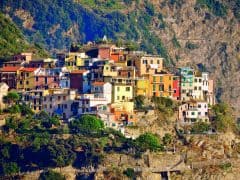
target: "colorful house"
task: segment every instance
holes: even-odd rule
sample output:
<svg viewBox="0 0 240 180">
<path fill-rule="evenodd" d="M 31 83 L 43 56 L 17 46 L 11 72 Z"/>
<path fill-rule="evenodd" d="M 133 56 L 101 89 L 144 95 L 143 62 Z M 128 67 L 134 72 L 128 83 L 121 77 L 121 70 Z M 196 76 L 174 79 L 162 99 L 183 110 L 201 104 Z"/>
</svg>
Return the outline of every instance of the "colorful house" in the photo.
<svg viewBox="0 0 240 180">
<path fill-rule="evenodd" d="M 5 108 L 5 104 L 3 100 L 4 96 L 6 96 L 8 93 L 9 86 L 5 83 L 0 83 L 0 108 L 1 110 Z"/>
<path fill-rule="evenodd" d="M 131 84 L 115 83 L 113 84 L 112 93 L 113 93 L 112 98 L 112 102 L 114 103 L 119 102 L 132 101 L 133 99 L 133 86 Z"/>
<path fill-rule="evenodd" d="M 173 74 L 165 73 L 159 73 L 151 75 L 150 75 L 149 79 L 150 83 L 150 94 L 151 96 L 160 97 L 167 97 L 172 98 L 173 96 Z"/>
<path fill-rule="evenodd" d="M 142 56 L 140 59 L 136 59 L 134 63 L 135 64 L 138 76 L 148 75 L 152 75 L 156 72 L 160 72 L 163 68 L 163 58 L 156 56 L 148 55 L 144 55 L 146 56 Z"/>
<path fill-rule="evenodd" d="M 88 70 L 73 70 L 70 74 L 70 88 L 75 89 L 77 89 L 80 94 L 87 93 L 91 92 L 90 91 L 90 71 Z"/>
<path fill-rule="evenodd" d="M 181 84 L 181 100 L 184 101 L 188 101 L 193 98 L 192 93 L 193 95 L 194 85 L 193 87 L 194 75 L 194 69 L 193 69 L 189 67 L 182 67 L 184 68 L 180 68 Z"/>
<path fill-rule="evenodd" d="M 112 96 L 112 84 L 108 82 L 104 82 L 94 81 L 96 82 L 92 82 L 91 87 L 91 93 L 94 94 L 95 99 L 96 98 L 105 98 L 109 104 L 110 102 L 111 104 Z"/>
<path fill-rule="evenodd" d="M 180 100 L 180 77 L 178 76 L 173 76 L 173 99 L 176 100 Z"/>
<path fill-rule="evenodd" d="M 28 91 L 36 88 L 35 83 L 35 73 L 41 68 L 20 68 L 17 73 L 18 74 L 17 77 L 18 77 L 17 80 L 17 89 L 19 90 L 23 90 Z"/>
<path fill-rule="evenodd" d="M 136 96 L 141 95 L 147 97 L 151 96 L 150 95 L 150 86 L 149 88 L 150 84 L 149 79 L 147 76 L 144 78 L 138 78 L 136 79 L 135 94 Z"/>
<path fill-rule="evenodd" d="M 9 87 L 9 89 L 16 89 L 17 87 L 17 82 L 18 84 L 17 78 L 17 74 L 18 70 L 22 67 L 4 67 L 0 69 L 0 82 L 2 82 L 6 83 Z"/>
<path fill-rule="evenodd" d="M 34 80 L 35 85 L 34 89 L 44 89 L 55 88 L 59 88 L 59 77 L 58 72 L 55 72 L 54 69 L 50 69 L 40 68 L 39 69 L 35 71 L 35 82 Z"/>
<path fill-rule="evenodd" d="M 208 103 L 204 101 L 200 101 L 192 100 L 190 101 L 188 101 L 180 106 L 179 107 L 179 113 L 178 118 L 180 123 L 183 124 L 189 124 L 197 122 L 209 122 L 208 109 Z"/>
</svg>

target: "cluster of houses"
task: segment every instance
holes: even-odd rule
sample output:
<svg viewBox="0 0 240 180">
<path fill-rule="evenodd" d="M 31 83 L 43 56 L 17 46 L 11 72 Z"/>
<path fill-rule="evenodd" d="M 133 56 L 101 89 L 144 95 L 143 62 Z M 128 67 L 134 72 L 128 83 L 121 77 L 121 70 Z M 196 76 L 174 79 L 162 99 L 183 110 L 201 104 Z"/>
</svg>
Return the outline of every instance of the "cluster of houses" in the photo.
<svg viewBox="0 0 240 180">
<path fill-rule="evenodd" d="M 209 121 L 208 113 L 209 105 L 214 104 L 213 80 L 210 80 L 207 72 L 200 72 L 188 67 L 179 68 L 171 72 L 165 69 L 163 63 L 163 58 L 158 56 L 150 55 L 140 51 L 130 51 L 124 48 L 109 44 L 101 44 L 99 45 L 87 46 L 79 52 L 58 53 L 55 60 L 51 58 L 43 59 L 33 59 L 31 53 L 23 53 L 13 56 L 12 61 L 4 62 L 0 70 L 0 90 L 4 95 L 2 88 L 6 88 L 7 84 L 8 90 L 15 89 L 21 94 L 22 101 L 29 105 L 35 112 L 45 111 L 51 115 L 57 115 L 66 120 L 85 114 L 93 114 L 99 116 L 108 127 L 118 128 L 128 124 L 132 124 L 136 122 L 136 112 L 134 109 L 134 98 L 141 95 L 147 98 L 156 97 L 167 97 L 180 102 L 179 111 L 179 122 L 184 123 L 190 123 L 198 121 Z"/>
</svg>

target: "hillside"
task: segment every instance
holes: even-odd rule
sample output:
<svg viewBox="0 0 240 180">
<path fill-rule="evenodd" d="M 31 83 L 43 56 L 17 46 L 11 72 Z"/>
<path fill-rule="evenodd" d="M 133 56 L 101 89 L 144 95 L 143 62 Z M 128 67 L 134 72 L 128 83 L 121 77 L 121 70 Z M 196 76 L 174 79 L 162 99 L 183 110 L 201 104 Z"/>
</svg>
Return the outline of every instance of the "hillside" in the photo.
<svg viewBox="0 0 240 180">
<path fill-rule="evenodd" d="M 35 56 L 47 56 L 47 53 L 36 43 L 33 45 L 29 43 L 28 43 L 20 29 L 10 20 L 12 19 L 7 18 L 4 14 L 0 13 L 0 28 L 1 26 L 0 33 L 0 59 L 6 59 L 15 54 L 25 51 L 29 51 L 33 52 Z"/>
<path fill-rule="evenodd" d="M 178 1 L 174 0 L 134 0 L 136 1 L 122 0 L 115 1 L 109 0 L 105 1 L 101 0 L 76 0 L 72 1 L 64 0 L 54 0 L 50 3 L 46 0 L 39 0 L 33 1 L 27 0 L 23 1 L 3 0 L 0 5 L 1 11 L 10 16 L 13 20 L 23 31 L 25 36 L 32 42 L 37 42 L 54 51 L 58 49 L 66 49 L 70 47 L 71 42 L 79 42 L 95 41 L 100 39 L 105 35 L 109 38 L 119 42 L 128 41 L 133 42 L 142 49 L 154 54 L 159 54 L 166 59 L 166 64 L 185 65 L 192 65 L 209 71 L 216 82 L 216 87 L 217 99 L 228 102 L 236 108 L 236 112 L 240 112 L 239 105 L 240 101 L 239 88 L 238 84 L 240 76 L 238 72 L 240 67 L 240 37 L 239 33 L 240 7 L 240 0 L 227 1 L 213 0 L 196 0 L 190 1 L 182 0 Z"/>
</svg>

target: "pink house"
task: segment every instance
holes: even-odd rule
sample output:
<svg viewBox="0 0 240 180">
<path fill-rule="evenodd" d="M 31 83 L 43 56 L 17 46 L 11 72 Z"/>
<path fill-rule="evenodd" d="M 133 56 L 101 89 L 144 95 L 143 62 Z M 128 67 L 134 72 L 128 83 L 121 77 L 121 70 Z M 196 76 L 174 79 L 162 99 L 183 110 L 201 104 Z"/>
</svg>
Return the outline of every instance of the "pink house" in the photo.
<svg viewBox="0 0 240 180">
<path fill-rule="evenodd" d="M 59 86 L 59 75 L 58 75 L 54 73 L 50 70 L 48 70 L 44 68 L 40 68 L 35 74 L 35 89 L 41 89 L 58 88 Z"/>
</svg>

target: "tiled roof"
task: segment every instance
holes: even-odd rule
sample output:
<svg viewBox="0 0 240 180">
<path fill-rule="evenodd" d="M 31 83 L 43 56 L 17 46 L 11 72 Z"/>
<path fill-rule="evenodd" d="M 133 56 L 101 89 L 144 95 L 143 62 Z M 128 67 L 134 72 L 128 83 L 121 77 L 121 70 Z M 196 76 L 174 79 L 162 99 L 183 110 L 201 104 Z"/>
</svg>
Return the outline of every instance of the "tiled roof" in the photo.
<svg viewBox="0 0 240 180">
<path fill-rule="evenodd" d="M 1 72 L 15 72 L 21 68 L 21 67 L 7 66 L 8 67 L 4 67 L 0 69 Z"/>
<path fill-rule="evenodd" d="M 93 82 L 92 85 L 95 86 L 101 86 L 105 84 L 105 82 L 99 81 L 95 81 L 97 82 Z"/>
<path fill-rule="evenodd" d="M 85 70 L 74 70 L 70 72 L 72 73 L 70 74 L 82 74 L 89 71 Z"/>
<path fill-rule="evenodd" d="M 33 72 L 38 68 L 24 68 L 20 69 L 20 71 L 29 72 Z"/>
</svg>

